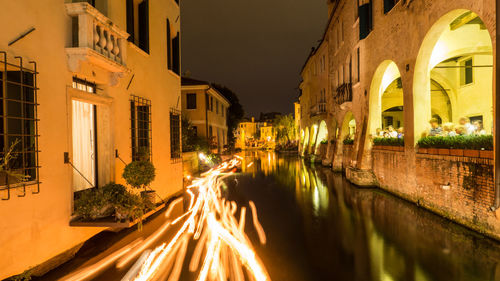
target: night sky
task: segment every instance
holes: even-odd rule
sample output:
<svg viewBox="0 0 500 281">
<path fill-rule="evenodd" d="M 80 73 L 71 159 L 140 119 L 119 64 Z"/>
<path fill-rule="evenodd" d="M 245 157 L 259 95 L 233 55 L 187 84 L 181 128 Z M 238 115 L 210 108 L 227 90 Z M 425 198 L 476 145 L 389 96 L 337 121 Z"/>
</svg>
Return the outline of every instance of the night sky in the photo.
<svg viewBox="0 0 500 281">
<path fill-rule="evenodd" d="M 300 81 L 300 71 L 312 47 L 317 45 L 322 36 L 327 19 L 326 0 L 185 0 L 181 1 L 182 65 L 183 72 L 189 71 L 192 78 L 223 84 L 238 94 L 247 116 L 259 117 L 260 112 L 276 111 L 286 113 L 293 113 L 293 103 L 298 95 L 298 85 Z"/>
</svg>

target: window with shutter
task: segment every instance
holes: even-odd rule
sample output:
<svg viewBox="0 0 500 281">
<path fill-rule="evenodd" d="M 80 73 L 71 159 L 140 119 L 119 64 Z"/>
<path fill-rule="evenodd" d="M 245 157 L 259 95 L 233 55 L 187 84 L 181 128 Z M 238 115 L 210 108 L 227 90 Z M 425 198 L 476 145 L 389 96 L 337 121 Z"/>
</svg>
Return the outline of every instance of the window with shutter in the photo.
<svg viewBox="0 0 500 281">
<path fill-rule="evenodd" d="M 173 59 L 172 57 L 173 63 L 173 70 L 176 74 L 180 74 L 180 36 L 178 32 L 176 36 L 172 41 L 172 53 Z"/>
<path fill-rule="evenodd" d="M 126 15 L 127 31 L 128 35 L 129 33 L 129 37 L 128 39 L 129 41 L 134 43 L 135 39 L 135 29 L 134 10 L 134 0 L 127 0 L 126 3 Z"/>
<path fill-rule="evenodd" d="M 172 42 L 171 31 L 170 22 L 168 18 L 166 23 L 167 27 L 167 36 L 166 41 L 167 39 L 167 61 L 168 69 L 171 70 L 172 70 Z"/>
<path fill-rule="evenodd" d="M 144 51 L 149 54 L 149 1 L 147 0 L 143 0 L 138 6 L 138 12 L 139 16 L 138 20 L 139 28 L 139 47 Z"/>
</svg>

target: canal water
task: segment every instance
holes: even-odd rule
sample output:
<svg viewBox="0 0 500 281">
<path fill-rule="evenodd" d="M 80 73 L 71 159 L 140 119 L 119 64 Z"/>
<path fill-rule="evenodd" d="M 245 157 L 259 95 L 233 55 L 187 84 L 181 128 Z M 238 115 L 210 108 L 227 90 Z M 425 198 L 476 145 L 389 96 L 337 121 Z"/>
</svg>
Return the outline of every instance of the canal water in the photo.
<svg viewBox="0 0 500 281">
<path fill-rule="evenodd" d="M 226 198 L 237 201 L 242 206 L 247 206 L 251 199 L 257 207 L 260 221 L 266 232 L 267 245 L 254 244 L 256 251 L 263 261 L 272 279 L 276 281 L 334 280 L 384 281 L 396 280 L 413 281 L 500 280 L 500 244 L 422 209 L 413 204 L 376 189 L 362 189 L 349 184 L 341 174 L 334 173 L 329 169 L 313 165 L 296 156 L 277 154 L 273 152 L 254 151 L 244 153 L 243 172 L 227 180 L 227 187 L 224 191 Z M 252 241 L 258 241 L 257 234 L 250 223 L 245 229 Z"/>
</svg>

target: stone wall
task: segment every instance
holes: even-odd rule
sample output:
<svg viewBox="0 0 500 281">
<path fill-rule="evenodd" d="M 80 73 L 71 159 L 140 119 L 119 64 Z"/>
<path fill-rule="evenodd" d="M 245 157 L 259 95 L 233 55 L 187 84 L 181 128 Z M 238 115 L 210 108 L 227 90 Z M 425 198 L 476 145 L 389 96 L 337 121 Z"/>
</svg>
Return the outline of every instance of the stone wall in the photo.
<svg viewBox="0 0 500 281">
<path fill-rule="evenodd" d="M 353 158 L 353 145 L 343 145 L 342 160 L 342 169 L 344 170 L 351 165 L 351 161 Z"/>
</svg>

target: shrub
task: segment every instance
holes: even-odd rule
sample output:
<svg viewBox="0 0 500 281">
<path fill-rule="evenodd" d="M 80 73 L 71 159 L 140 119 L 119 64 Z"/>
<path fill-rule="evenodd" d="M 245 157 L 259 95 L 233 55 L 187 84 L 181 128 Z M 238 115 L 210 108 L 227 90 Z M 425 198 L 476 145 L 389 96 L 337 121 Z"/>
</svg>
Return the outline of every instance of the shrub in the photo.
<svg viewBox="0 0 500 281">
<path fill-rule="evenodd" d="M 75 214 L 87 220 L 94 220 L 98 218 L 107 217 L 114 215 L 119 219 L 137 219 L 142 217 L 146 209 L 151 209 L 155 206 L 150 206 L 149 203 L 140 196 L 128 192 L 126 187 L 120 184 L 110 183 L 102 187 L 89 189 L 80 192 L 79 197 L 75 201 Z"/>
<path fill-rule="evenodd" d="M 484 135 L 482 136 L 455 136 L 451 137 L 447 136 L 430 136 L 422 138 L 417 143 L 420 148 L 445 148 L 458 149 L 489 150 L 493 150 L 493 135 Z"/>
<path fill-rule="evenodd" d="M 345 140 L 344 138 L 343 144 L 346 145 L 350 145 L 354 144 L 354 140 L 352 139 L 346 138 Z"/>
<path fill-rule="evenodd" d="M 328 140 L 325 139 L 320 142 L 322 144 L 328 144 Z"/>
<path fill-rule="evenodd" d="M 75 214 L 82 217 L 84 219 L 88 219 L 95 220 L 95 219 L 112 215 L 113 212 L 112 205 L 110 202 L 110 195 L 105 192 L 103 188 L 94 188 L 88 189 L 79 192 L 78 197 L 74 203 Z"/>
<path fill-rule="evenodd" d="M 374 145 L 389 146 L 404 146 L 404 139 L 402 138 L 374 138 L 373 141 Z"/>
<path fill-rule="evenodd" d="M 122 176 L 128 184 L 137 189 L 142 188 L 146 188 L 155 178 L 155 168 L 153 164 L 149 161 L 135 161 L 125 166 Z"/>
</svg>

